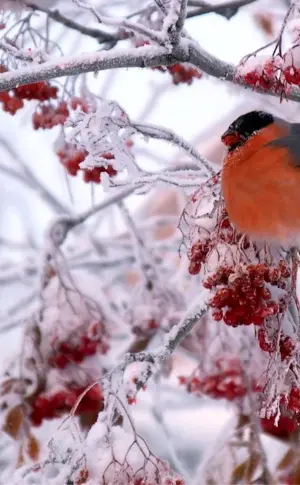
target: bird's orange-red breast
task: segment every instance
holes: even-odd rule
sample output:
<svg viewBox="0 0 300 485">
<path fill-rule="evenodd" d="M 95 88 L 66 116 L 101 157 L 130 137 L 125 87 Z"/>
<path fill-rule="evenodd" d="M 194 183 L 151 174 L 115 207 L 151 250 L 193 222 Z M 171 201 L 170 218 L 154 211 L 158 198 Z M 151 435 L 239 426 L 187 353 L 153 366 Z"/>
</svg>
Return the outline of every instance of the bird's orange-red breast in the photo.
<svg viewBox="0 0 300 485">
<path fill-rule="evenodd" d="M 267 113 L 256 111 L 243 115 L 233 122 L 222 137 L 223 143 L 229 148 L 224 160 L 222 174 L 222 187 L 225 203 L 230 219 L 237 229 L 248 234 L 251 238 L 286 245 L 293 245 L 300 242 L 300 124 L 292 124 L 274 117 Z"/>
</svg>

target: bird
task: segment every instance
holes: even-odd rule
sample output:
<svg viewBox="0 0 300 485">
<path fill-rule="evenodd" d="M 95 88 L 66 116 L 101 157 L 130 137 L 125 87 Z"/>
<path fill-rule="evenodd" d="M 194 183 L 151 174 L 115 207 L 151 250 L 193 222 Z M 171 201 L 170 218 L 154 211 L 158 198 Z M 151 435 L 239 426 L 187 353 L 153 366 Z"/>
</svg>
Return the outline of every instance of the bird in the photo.
<svg viewBox="0 0 300 485">
<path fill-rule="evenodd" d="M 230 125 L 221 137 L 221 141 L 227 148 L 223 161 L 221 176 L 221 185 L 225 206 L 230 220 L 237 230 L 248 235 L 250 239 L 267 243 L 290 247 L 299 246 L 300 242 L 300 123 L 292 123 L 263 111 L 251 111 L 240 116 L 234 121 Z"/>
</svg>

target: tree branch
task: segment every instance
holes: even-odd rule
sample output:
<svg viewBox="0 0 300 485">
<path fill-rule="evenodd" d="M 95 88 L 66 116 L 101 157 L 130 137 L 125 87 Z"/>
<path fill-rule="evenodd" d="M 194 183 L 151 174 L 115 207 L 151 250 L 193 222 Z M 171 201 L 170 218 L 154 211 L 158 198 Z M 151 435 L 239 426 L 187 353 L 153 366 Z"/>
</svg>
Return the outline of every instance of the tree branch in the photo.
<svg viewBox="0 0 300 485">
<path fill-rule="evenodd" d="M 243 0 L 229 1 L 224 3 L 220 5 L 211 5 L 207 2 L 200 0 L 189 0 L 188 5 L 194 7 L 199 7 L 200 8 L 187 12 L 187 18 L 192 18 L 206 14 L 215 13 L 223 16 L 227 18 L 228 20 L 236 14 L 240 8 L 249 5 L 258 0 Z"/>
<path fill-rule="evenodd" d="M 97 40 L 100 42 L 107 42 L 120 40 L 118 35 L 110 34 L 99 29 L 87 27 L 76 22 L 68 18 L 63 15 L 57 10 L 50 10 L 34 4 L 29 4 L 29 6 L 32 10 L 44 13 L 51 19 L 72 30 L 74 30 L 86 36 L 88 36 Z"/>
<path fill-rule="evenodd" d="M 181 43 L 175 47 L 171 54 L 165 47 L 145 46 L 131 49 L 126 51 L 122 50 L 118 51 L 104 51 L 93 53 L 87 53 L 76 56 L 68 56 L 48 61 L 40 65 L 33 65 L 14 71 L 3 73 L 0 76 L 0 91 L 12 89 L 17 86 L 55 78 L 76 75 L 83 73 L 94 72 L 111 69 L 137 67 L 143 68 L 150 67 L 171 65 L 180 62 L 188 62 L 212 77 L 236 84 L 247 89 L 251 89 L 256 92 L 279 97 L 281 94 L 274 90 L 264 91 L 263 88 L 250 86 L 241 80 L 235 80 L 235 66 L 227 63 L 213 56 L 198 45 L 195 41 L 188 39 L 181 39 Z M 286 99 L 300 102 L 300 88 L 296 88 L 286 95 Z"/>
<path fill-rule="evenodd" d="M 187 312 L 183 319 L 167 333 L 164 344 L 161 349 L 160 349 L 155 352 L 147 352 L 131 353 L 125 354 L 123 361 L 115 368 L 103 377 L 101 381 L 111 381 L 115 375 L 121 374 L 122 375 L 128 366 L 136 362 L 145 362 L 150 364 L 147 370 L 144 374 L 144 380 L 136 387 L 141 388 L 153 374 L 156 371 L 157 367 L 170 358 L 172 354 L 182 341 L 190 332 L 193 328 L 207 312 L 207 300 L 206 289 L 201 301 L 198 300 Z"/>
</svg>

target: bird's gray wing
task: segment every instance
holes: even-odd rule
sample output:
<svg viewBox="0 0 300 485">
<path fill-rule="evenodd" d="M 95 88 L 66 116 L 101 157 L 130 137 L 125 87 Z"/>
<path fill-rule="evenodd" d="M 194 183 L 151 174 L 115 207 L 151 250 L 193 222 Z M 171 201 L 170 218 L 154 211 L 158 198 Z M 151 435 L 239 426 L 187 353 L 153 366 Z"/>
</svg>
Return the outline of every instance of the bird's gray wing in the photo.
<svg viewBox="0 0 300 485">
<path fill-rule="evenodd" d="M 283 122 L 287 126 L 288 124 L 288 133 L 282 137 L 277 139 L 273 140 L 266 144 L 266 146 L 276 146 L 281 147 L 288 148 L 292 156 L 292 160 L 295 166 L 300 167 L 300 123 L 291 123 Z"/>
</svg>

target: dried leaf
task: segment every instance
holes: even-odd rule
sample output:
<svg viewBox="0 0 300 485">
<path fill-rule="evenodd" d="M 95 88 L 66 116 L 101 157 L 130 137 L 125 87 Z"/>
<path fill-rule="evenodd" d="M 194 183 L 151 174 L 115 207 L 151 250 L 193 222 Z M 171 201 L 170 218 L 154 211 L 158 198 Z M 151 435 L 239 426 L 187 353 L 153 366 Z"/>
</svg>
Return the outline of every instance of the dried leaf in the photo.
<svg viewBox="0 0 300 485">
<path fill-rule="evenodd" d="M 23 409 L 21 405 L 19 405 L 14 408 L 11 409 L 8 413 L 6 417 L 5 424 L 3 428 L 4 431 L 15 439 L 17 439 L 19 435 L 20 430 L 23 424 L 24 418 L 24 414 Z"/>
<path fill-rule="evenodd" d="M 247 469 L 248 460 L 236 466 L 233 471 L 231 477 L 231 481 L 229 482 L 233 485 L 238 484 L 245 476 Z"/>
<path fill-rule="evenodd" d="M 40 449 L 39 443 L 36 438 L 32 435 L 29 435 L 28 439 L 27 448 L 27 452 L 30 458 L 34 461 L 38 461 L 39 457 Z"/>
<path fill-rule="evenodd" d="M 293 449 L 289 449 L 285 454 L 279 463 L 277 467 L 277 470 L 282 470 L 288 468 L 294 461 L 296 457 L 296 454 L 294 450 Z"/>
</svg>

